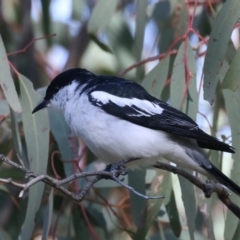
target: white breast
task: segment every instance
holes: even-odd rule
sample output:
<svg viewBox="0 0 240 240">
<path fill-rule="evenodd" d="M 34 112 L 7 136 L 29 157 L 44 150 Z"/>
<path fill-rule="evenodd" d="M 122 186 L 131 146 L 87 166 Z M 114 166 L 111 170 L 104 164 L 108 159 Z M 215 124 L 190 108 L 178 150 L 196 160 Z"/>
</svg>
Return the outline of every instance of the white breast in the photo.
<svg viewBox="0 0 240 240">
<path fill-rule="evenodd" d="M 108 114 L 99 108 L 91 104 L 88 99 L 87 95 L 82 94 L 80 101 L 73 100 L 68 102 L 65 109 L 65 117 L 68 123 L 76 134 L 79 135 L 92 152 L 99 158 L 105 162 L 112 163 L 122 160 L 133 158 L 140 158 L 146 160 L 150 164 L 157 160 L 161 159 L 163 157 L 171 161 L 184 166 L 186 165 L 193 169 L 199 168 L 195 161 L 186 154 L 185 150 L 178 142 L 179 137 L 174 135 L 174 142 L 165 132 L 146 128 L 118 118 Z"/>
</svg>

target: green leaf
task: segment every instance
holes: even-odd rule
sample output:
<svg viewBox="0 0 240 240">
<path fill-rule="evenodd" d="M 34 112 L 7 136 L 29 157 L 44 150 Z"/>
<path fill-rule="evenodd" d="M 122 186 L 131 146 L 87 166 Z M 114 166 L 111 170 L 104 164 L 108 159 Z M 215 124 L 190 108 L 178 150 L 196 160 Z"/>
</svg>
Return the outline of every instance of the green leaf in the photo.
<svg viewBox="0 0 240 240">
<path fill-rule="evenodd" d="M 75 203 L 72 209 L 73 222 L 73 226 L 75 233 L 76 240 L 77 239 L 91 240 L 92 239 L 92 235 L 88 226 L 87 225 L 80 207 L 77 205 Z"/>
<path fill-rule="evenodd" d="M 198 111 L 198 94 L 196 84 L 196 63 L 194 54 L 191 46 L 188 43 L 187 50 L 187 58 L 188 69 L 190 72 L 191 77 L 190 82 L 188 88 L 188 93 L 186 101 L 184 105 L 184 112 L 188 115 L 193 119 L 196 120 L 196 118 Z"/>
<path fill-rule="evenodd" d="M 137 227 L 140 227 L 140 225 L 142 221 L 143 216 L 147 206 L 147 200 L 139 196 L 132 192 L 130 192 L 130 200 L 135 223 Z M 136 169 L 134 171 L 130 171 L 128 175 L 128 184 L 132 187 L 137 191 L 142 194 L 146 194 L 145 177 L 146 173 L 146 169 L 140 169 L 142 170 Z"/>
<path fill-rule="evenodd" d="M 184 0 L 169 1 L 167 0 L 165 1 L 159 1 L 155 6 L 155 8 L 153 12 L 153 17 L 157 24 L 161 33 L 161 36 L 158 43 L 158 48 L 160 53 L 162 53 L 166 52 L 174 40 L 181 36 L 186 32 L 187 22 L 187 15 L 186 4 Z M 180 45 L 181 44 L 177 43 L 174 48 L 177 49 Z M 174 56 L 172 56 L 171 59 L 174 59 Z"/>
<path fill-rule="evenodd" d="M 170 58 L 168 55 L 167 57 L 159 62 L 145 77 L 142 83 L 142 86 L 153 96 L 157 98 L 160 98 L 161 93 L 163 89 L 165 83 L 167 79 L 168 73 L 169 64 Z"/>
<path fill-rule="evenodd" d="M 4 46 L 1 36 L 0 37 L 0 63 L 1 61 L 0 68 L 0 84 L 3 90 L 5 96 L 9 104 L 14 111 L 19 113 L 22 112 L 22 108 L 19 100 L 18 97 L 14 84 L 10 71 L 8 60 Z"/>
<path fill-rule="evenodd" d="M 111 21 L 106 30 L 106 32 L 110 46 L 114 53 L 115 58 L 116 57 L 118 69 L 119 71 L 126 68 L 135 63 L 136 63 L 136 59 L 134 58 L 133 51 L 134 41 L 128 25 L 127 24 L 123 16 L 123 15 L 118 12 L 112 17 Z M 130 78 L 134 73 L 134 78 L 136 77 L 135 73 L 136 69 L 133 69 L 132 71 L 128 73 Z M 132 75 L 129 74 L 132 73 Z"/>
<path fill-rule="evenodd" d="M 153 222 L 153 221 L 157 216 L 160 210 L 161 206 L 166 200 L 166 198 L 162 199 L 157 199 L 149 200 L 148 203 L 148 210 L 146 214 L 146 218 L 144 221 L 144 225 L 139 228 L 138 228 L 137 232 L 133 235 L 133 239 L 145 239 L 146 236 L 150 227 Z M 156 174 L 154 179 L 153 180 L 154 185 L 152 185 L 151 190 L 149 194 L 151 196 L 165 196 L 170 194 L 167 194 L 171 192 L 171 177 L 170 173 L 162 170 L 156 169 Z"/>
<path fill-rule="evenodd" d="M 134 40 L 134 50 L 136 59 L 138 62 L 141 58 L 142 54 L 143 43 L 144 39 L 145 28 L 146 18 L 146 12 L 148 0 L 137 0 L 137 6 L 136 23 L 136 28 Z"/>
<path fill-rule="evenodd" d="M 146 0 L 137 0 L 137 6 L 136 23 L 136 27 L 134 41 L 134 54 L 137 61 L 140 61 L 142 56 L 143 44 L 144 40 L 145 26 L 147 17 L 146 16 L 146 12 L 148 1 Z M 137 80 L 142 79 L 142 74 L 144 73 L 144 69 L 143 66 L 139 66 L 138 68 L 137 66 L 136 78 Z"/>
<path fill-rule="evenodd" d="M 169 201 L 166 203 L 165 204 L 166 209 L 168 214 L 169 219 L 171 228 L 175 235 L 175 236 L 179 237 L 181 233 L 182 230 L 179 216 L 177 207 L 176 202 L 175 196 L 173 190 L 171 192 Z"/>
<path fill-rule="evenodd" d="M 240 128 L 240 104 L 239 106 L 240 98 L 240 88 L 236 88 L 238 89 L 234 92 L 233 92 L 229 90 L 223 90 L 224 99 L 228 117 L 231 128 L 232 136 L 232 144 L 234 148 L 235 146 L 235 154 L 231 155 L 234 160 L 234 164 L 231 173 L 231 178 L 236 184 L 240 185 L 240 161 L 239 163 L 240 155 L 240 148 L 237 146 L 240 146 L 240 134 L 239 136 Z M 225 239 L 232 239 L 237 229 L 238 224 L 239 220 L 232 212 L 228 211 L 226 220 L 225 227 L 224 235 Z M 240 205 L 240 200 L 238 195 L 232 194 L 231 199 L 235 204 Z"/>
<path fill-rule="evenodd" d="M 171 103 L 175 108 L 180 109 L 182 104 L 185 87 L 185 68 L 183 58 L 184 60 L 184 42 L 183 42 L 180 47 L 177 55 L 174 62 L 173 71 L 171 79 L 170 92 L 170 97 Z"/>
<path fill-rule="evenodd" d="M 188 180 L 181 176 L 178 176 L 179 178 L 182 193 L 182 197 L 184 205 L 186 215 L 189 234 L 191 240 L 194 240 L 195 220 L 197 212 L 195 195 L 194 194 L 194 189 L 193 184 L 188 181 Z"/>
<path fill-rule="evenodd" d="M 88 24 L 88 31 L 89 33 L 97 35 L 99 33 L 103 31 L 108 24 L 110 19 L 114 13 L 115 13 L 118 1 L 116 0 L 98 0 L 93 10 L 90 18 Z"/>
<path fill-rule="evenodd" d="M 23 149 L 20 134 L 18 126 L 18 123 L 16 115 L 11 109 L 10 111 L 11 121 L 12 135 L 13 143 L 18 156 L 19 160 L 21 163 L 25 168 L 29 168 L 29 164 L 24 150 Z"/>
<path fill-rule="evenodd" d="M 173 106 L 179 109 L 183 106 L 183 96 L 185 92 L 186 83 L 185 76 L 185 66 L 184 62 L 185 54 L 185 42 L 183 42 L 180 47 L 174 63 L 173 71 L 170 89 L 171 102 Z M 195 198 L 193 185 L 189 181 L 182 177 L 178 175 L 182 192 L 182 197 L 185 209 L 187 219 L 188 227 L 190 238 L 192 240 L 194 239 L 194 232 L 196 213 L 196 202 Z M 191 78 L 189 87 L 188 96 L 185 101 L 184 104 L 186 107 L 185 112 L 189 115 L 195 119 L 196 117 L 198 106 L 196 86 L 196 80 Z M 194 54 L 191 51 L 191 46 L 187 45 L 187 59 L 186 63 L 189 69 L 188 69 L 194 77 L 196 74 Z M 189 64 L 190 60 L 193 63 Z"/>
<path fill-rule="evenodd" d="M 23 112 L 22 116 L 23 126 L 27 148 L 28 159 L 30 164 L 30 170 L 38 174 L 42 174 L 46 172 L 47 165 L 48 159 L 49 135 L 49 125 L 48 118 L 46 110 L 43 110 L 35 114 L 31 113 L 34 107 L 36 106 L 40 99 L 40 95 L 34 91 L 32 84 L 25 76 L 19 74 L 18 76 L 20 84 L 20 88 L 21 98 L 23 108 Z M 37 212 L 40 206 L 42 198 L 44 187 L 44 183 L 38 183 L 30 188 L 29 193 L 27 212 L 20 236 L 20 239 L 26 240 L 30 239 L 33 231 L 34 225 L 34 219 Z"/>
<path fill-rule="evenodd" d="M 147 218 L 147 220 L 145 224 L 144 223 L 144 227 L 146 230 L 146 234 L 153 221 L 156 217 L 163 203 L 169 201 L 171 192 L 172 192 L 172 181 L 170 172 L 164 171 L 164 175 L 162 170 L 156 170 L 156 178 L 160 179 L 161 175 L 160 173 L 162 172 L 162 176 L 164 176 L 164 179 L 161 181 L 163 181 L 159 187 L 158 191 L 154 190 L 156 187 L 157 186 L 152 186 L 152 190 L 150 194 L 149 195 L 153 196 L 153 194 L 156 196 L 164 196 L 164 199 L 154 199 L 149 201 L 149 206 L 151 206 L 152 207 L 148 209 Z"/>
<path fill-rule="evenodd" d="M 44 212 L 44 218 L 43 227 L 42 240 L 48 240 L 49 229 L 50 229 L 52 219 L 53 205 L 53 189 L 52 187 L 48 198 L 48 200 L 47 205 Z"/>
<path fill-rule="evenodd" d="M 227 72 L 225 76 L 221 85 L 221 88 L 224 89 L 229 89 L 233 91 L 237 91 L 235 90 L 239 87 L 240 79 L 239 80 L 240 73 L 239 63 L 240 61 L 240 49 L 238 49 Z"/>
<path fill-rule="evenodd" d="M 51 23 L 50 8 L 50 4 L 51 2 L 49 1 L 41 0 L 42 12 L 41 22 L 44 35 L 46 36 L 50 34 L 51 34 Z M 49 45 L 50 45 L 51 39 L 53 38 L 45 38 L 45 40 L 48 44 Z"/>
<path fill-rule="evenodd" d="M 50 127 L 52 133 L 56 141 L 63 160 L 66 161 L 73 160 L 73 153 L 70 144 L 70 140 L 67 138 L 71 135 L 71 131 L 66 122 L 62 113 L 54 109 L 51 109 L 47 112 L 49 113 Z M 64 168 L 66 176 L 68 176 L 72 174 L 73 173 L 73 169 L 72 164 L 66 163 L 64 163 Z"/>
<path fill-rule="evenodd" d="M 234 26 L 236 22 L 239 17 L 240 7 L 240 1 L 236 0 L 227 0 L 224 4 L 218 14 L 214 23 L 212 31 L 210 35 L 203 71 L 204 71 L 204 99 L 208 101 L 212 104 L 214 100 L 214 97 L 218 81 L 217 76 L 222 66 L 225 56 L 228 45 L 229 40 Z"/>
</svg>

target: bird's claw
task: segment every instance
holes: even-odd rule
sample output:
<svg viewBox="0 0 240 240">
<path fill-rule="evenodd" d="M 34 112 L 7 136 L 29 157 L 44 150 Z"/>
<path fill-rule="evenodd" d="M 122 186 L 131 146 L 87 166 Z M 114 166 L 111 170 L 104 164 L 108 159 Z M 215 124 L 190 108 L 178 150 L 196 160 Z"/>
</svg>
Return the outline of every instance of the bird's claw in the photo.
<svg viewBox="0 0 240 240">
<path fill-rule="evenodd" d="M 117 177 L 122 176 L 126 176 L 128 174 L 128 170 L 126 166 L 125 165 L 117 164 L 108 164 L 105 169 L 105 171 L 111 172 L 114 173 L 115 176 Z M 123 177 L 123 179 L 121 181 L 125 179 Z"/>
</svg>

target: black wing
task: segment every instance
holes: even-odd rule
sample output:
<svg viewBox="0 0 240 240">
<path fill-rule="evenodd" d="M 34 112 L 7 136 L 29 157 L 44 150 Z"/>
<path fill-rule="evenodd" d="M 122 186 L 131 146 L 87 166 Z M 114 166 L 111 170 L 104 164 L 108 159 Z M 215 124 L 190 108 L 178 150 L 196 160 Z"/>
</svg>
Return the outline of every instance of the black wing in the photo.
<svg viewBox="0 0 240 240">
<path fill-rule="evenodd" d="M 148 94 L 146 90 L 139 85 L 131 81 L 115 77 L 98 76 L 98 78 L 102 79 L 101 84 L 94 87 L 94 89 L 89 92 L 89 100 L 96 106 L 102 109 L 109 114 L 113 115 L 120 118 L 145 127 L 157 130 L 161 130 L 167 132 L 185 137 L 196 139 L 198 144 L 201 148 L 205 148 L 227 152 L 234 153 L 234 148 L 225 143 L 220 141 L 201 130 L 195 122 L 190 117 L 166 103 L 159 100 Z"/>
</svg>

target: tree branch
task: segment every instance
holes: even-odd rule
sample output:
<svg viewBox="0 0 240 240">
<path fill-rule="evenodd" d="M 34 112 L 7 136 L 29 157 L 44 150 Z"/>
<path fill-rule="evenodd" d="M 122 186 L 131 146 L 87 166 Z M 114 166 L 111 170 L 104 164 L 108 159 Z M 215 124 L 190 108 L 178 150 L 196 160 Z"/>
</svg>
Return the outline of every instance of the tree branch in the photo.
<svg viewBox="0 0 240 240">
<path fill-rule="evenodd" d="M 135 160 L 133 159 L 117 162 L 110 170 L 98 171 L 94 171 L 84 172 L 73 174 L 65 179 L 59 180 L 53 178 L 45 174 L 38 174 L 34 173 L 29 170 L 5 157 L 4 155 L 0 155 L 0 160 L 12 166 L 21 170 L 26 173 L 26 178 L 34 178 L 25 183 L 26 184 L 14 182 L 11 178 L 7 179 L 1 179 L 0 177 L 0 182 L 12 185 L 21 189 L 19 197 L 22 197 L 25 191 L 38 182 L 42 181 L 43 182 L 58 190 L 69 197 L 73 199 L 77 203 L 81 202 L 94 184 L 102 179 L 108 179 L 112 180 L 116 182 L 123 187 L 128 189 L 139 196 L 148 199 L 155 199 L 164 198 L 161 196 L 148 196 L 141 194 L 118 178 L 121 175 L 126 174 L 126 169 L 124 164 Z M 225 206 L 226 205 L 230 211 L 232 211 L 234 215 L 240 219 L 240 207 L 233 203 L 229 197 L 230 195 L 229 191 L 221 184 L 207 181 L 206 183 L 202 182 L 201 180 L 185 170 L 166 163 L 158 162 L 152 165 L 153 167 L 165 170 L 182 176 L 189 180 L 193 184 L 201 189 L 204 193 L 206 198 L 210 198 L 214 191 Z M 92 177 L 81 191 L 79 194 L 75 194 L 64 187 L 62 185 L 66 184 L 76 179 L 82 178 L 84 177 Z"/>
<path fill-rule="evenodd" d="M 59 180 L 53 178 L 45 174 L 38 174 L 34 173 L 29 170 L 5 157 L 4 155 L 0 155 L 0 160 L 4 162 L 25 172 L 26 173 L 25 178 L 34 178 L 26 183 L 27 184 L 22 184 L 12 181 L 12 179 L 0 179 L 0 182 L 7 183 L 22 189 L 20 192 L 19 197 L 22 197 L 24 193 L 32 186 L 41 181 L 60 191 L 61 192 L 71 198 L 77 203 L 81 202 L 86 195 L 94 184 L 102 179 L 106 178 L 115 181 L 124 187 L 128 189 L 138 195 L 148 200 L 149 199 L 164 198 L 160 196 L 152 196 L 154 197 L 144 195 L 138 192 L 134 189 L 121 181 L 117 178 L 122 174 L 122 169 L 114 169 L 110 171 L 98 171 L 84 172 L 73 174 L 65 179 Z M 96 177 L 88 181 L 88 182 L 79 194 L 75 194 L 70 191 L 61 185 L 63 185 L 77 179 L 85 177 L 89 177 L 90 176 L 94 176 Z"/>
<path fill-rule="evenodd" d="M 165 170 L 182 176 L 188 180 L 193 184 L 202 190 L 205 195 L 206 198 L 210 198 L 213 192 L 215 192 L 218 196 L 218 197 L 222 202 L 236 217 L 240 219 L 240 208 L 234 203 L 233 203 L 229 197 L 231 195 L 227 188 L 222 185 L 218 183 L 215 183 L 208 181 L 205 183 L 201 181 L 201 180 L 180 167 L 176 167 L 167 163 L 157 162 L 158 163 L 152 165 L 153 167 Z"/>
</svg>

